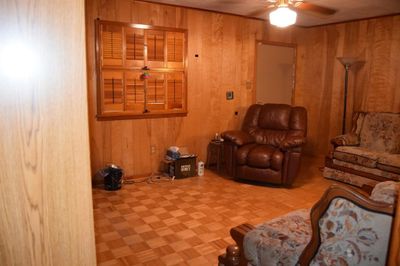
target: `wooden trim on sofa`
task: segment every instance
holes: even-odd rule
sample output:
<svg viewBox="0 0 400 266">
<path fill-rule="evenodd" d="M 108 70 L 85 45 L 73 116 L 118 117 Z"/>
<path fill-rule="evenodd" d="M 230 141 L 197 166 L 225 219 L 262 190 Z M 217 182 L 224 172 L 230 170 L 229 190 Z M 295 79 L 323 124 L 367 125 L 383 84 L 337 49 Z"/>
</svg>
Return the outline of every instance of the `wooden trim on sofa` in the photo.
<svg viewBox="0 0 400 266">
<path fill-rule="evenodd" d="M 400 233 L 399 235 L 400 229 L 400 192 L 398 195 L 397 201 L 397 205 L 395 219 L 392 227 L 391 240 L 389 250 L 389 256 L 388 265 L 391 266 L 396 266 L 400 265 Z"/>
<path fill-rule="evenodd" d="M 320 234 L 319 221 L 330 205 L 333 199 L 338 198 L 343 198 L 348 200 L 360 207 L 369 211 L 394 216 L 394 206 L 390 204 L 378 202 L 369 199 L 369 195 L 363 191 L 349 186 L 334 184 L 326 191 L 320 200 L 311 210 L 311 219 L 312 233 L 311 240 L 304 250 L 299 259 L 299 265 L 308 265 L 314 257 L 317 252 L 320 245 Z"/>
</svg>

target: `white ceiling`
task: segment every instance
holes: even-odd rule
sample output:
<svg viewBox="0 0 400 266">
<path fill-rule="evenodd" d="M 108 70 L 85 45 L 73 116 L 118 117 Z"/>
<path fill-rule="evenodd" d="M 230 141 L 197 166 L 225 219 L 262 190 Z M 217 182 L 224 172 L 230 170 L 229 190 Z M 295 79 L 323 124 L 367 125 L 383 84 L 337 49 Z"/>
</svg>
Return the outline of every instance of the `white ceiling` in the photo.
<svg viewBox="0 0 400 266">
<path fill-rule="evenodd" d="M 330 8 L 337 10 L 335 14 L 330 16 L 326 16 L 309 12 L 299 12 L 296 25 L 305 27 L 327 24 L 367 18 L 395 14 L 400 14 L 400 0 L 308 0 L 307 2 Z M 245 16 L 249 16 L 253 13 L 262 9 L 269 4 L 267 0 L 151 0 L 150 2 L 154 2 L 180 6 L 196 8 L 240 15 Z M 265 12 L 255 17 L 255 18 L 266 19 L 269 11 L 265 11 Z"/>
</svg>

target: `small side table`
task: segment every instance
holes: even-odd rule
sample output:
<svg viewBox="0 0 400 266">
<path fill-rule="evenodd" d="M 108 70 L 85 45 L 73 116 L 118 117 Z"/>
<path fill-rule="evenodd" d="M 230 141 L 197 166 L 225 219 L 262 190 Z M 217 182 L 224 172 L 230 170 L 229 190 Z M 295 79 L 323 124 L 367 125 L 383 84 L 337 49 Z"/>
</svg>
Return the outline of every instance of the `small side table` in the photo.
<svg viewBox="0 0 400 266">
<path fill-rule="evenodd" d="M 207 155 L 206 168 L 210 168 L 211 165 L 216 165 L 218 173 L 220 171 L 222 166 L 223 160 L 223 141 L 218 141 L 212 140 L 208 145 L 207 151 Z"/>
</svg>

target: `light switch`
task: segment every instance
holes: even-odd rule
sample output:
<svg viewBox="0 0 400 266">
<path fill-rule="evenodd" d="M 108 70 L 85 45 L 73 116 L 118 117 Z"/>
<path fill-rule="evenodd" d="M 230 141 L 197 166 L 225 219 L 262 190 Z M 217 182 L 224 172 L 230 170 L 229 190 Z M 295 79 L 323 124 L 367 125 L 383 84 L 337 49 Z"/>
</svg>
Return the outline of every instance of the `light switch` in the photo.
<svg viewBox="0 0 400 266">
<path fill-rule="evenodd" d="M 233 100 L 234 98 L 234 92 L 232 91 L 227 91 L 226 94 L 226 99 L 229 100 Z"/>
</svg>

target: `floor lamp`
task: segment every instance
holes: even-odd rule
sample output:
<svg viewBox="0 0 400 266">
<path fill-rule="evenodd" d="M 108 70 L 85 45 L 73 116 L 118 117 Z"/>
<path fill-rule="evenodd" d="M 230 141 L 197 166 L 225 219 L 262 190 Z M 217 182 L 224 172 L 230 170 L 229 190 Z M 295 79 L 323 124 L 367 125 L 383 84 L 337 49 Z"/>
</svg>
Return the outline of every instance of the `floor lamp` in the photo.
<svg viewBox="0 0 400 266">
<path fill-rule="evenodd" d="M 347 101 L 348 81 L 348 73 L 351 66 L 352 65 L 357 62 L 357 59 L 356 58 L 348 57 L 337 57 L 337 58 L 344 67 L 345 71 L 345 75 L 344 94 L 344 105 L 343 109 L 342 128 L 342 134 L 345 134 L 346 126 L 346 117 L 347 105 Z"/>
</svg>

